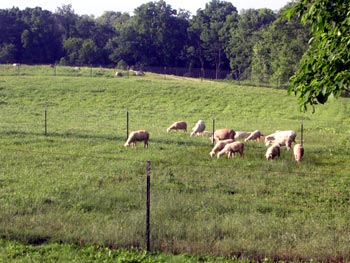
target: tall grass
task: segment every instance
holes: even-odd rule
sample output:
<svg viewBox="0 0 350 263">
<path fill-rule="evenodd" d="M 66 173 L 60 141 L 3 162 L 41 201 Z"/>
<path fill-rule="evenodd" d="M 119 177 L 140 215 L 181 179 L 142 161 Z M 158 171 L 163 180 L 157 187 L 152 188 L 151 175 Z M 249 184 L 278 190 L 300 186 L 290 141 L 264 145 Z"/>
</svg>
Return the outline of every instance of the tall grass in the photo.
<svg viewBox="0 0 350 263">
<path fill-rule="evenodd" d="M 145 185 L 146 161 L 151 160 L 152 191 L 151 196 L 151 248 L 157 251 L 206 255 L 236 256 L 259 259 L 345 261 L 350 260 L 350 220 L 348 212 L 350 199 L 349 157 L 349 101 L 343 98 L 330 100 L 327 104 L 317 107 L 315 113 L 300 114 L 295 98 L 286 95 L 286 90 L 241 86 L 232 83 L 205 81 L 148 74 L 144 77 L 133 76 L 118 78 L 113 77 L 44 75 L 27 73 L 19 76 L 2 76 L 0 80 L 0 233 L 3 238 L 17 240 L 25 244 L 37 244 L 50 242 L 64 242 L 82 245 L 98 245 L 116 248 L 145 247 Z M 297 142 L 301 141 L 300 128 L 303 123 L 305 156 L 301 163 L 295 163 L 291 152 L 282 149 L 281 158 L 270 163 L 264 157 L 266 148 L 262 143 L 246 142 L 245 157 L 210 159 L 209 155 L 212 145 L 207 137 L 190 137 L 188 133 L 167 133 L 166 128 L 175 120 L 186 120 L 190 129 L 199 119 L 203 119 L 210 131 L 214 120 L 215 128 L 229 127 L 239 131 L 251 131 L 259 129 L 266 135 L 280 129 L 292 129 L 298 131 Z M 133 149 L 123 147 L 126 137 L 126 112 L 129 112 L 129 130 L 147 129 L 151 136 L 149 149 L 144 149 L 140 143 Z M 44 136 L 44 114 L 47 110 L 47 125 L 48 135 Z"/>
</svg>

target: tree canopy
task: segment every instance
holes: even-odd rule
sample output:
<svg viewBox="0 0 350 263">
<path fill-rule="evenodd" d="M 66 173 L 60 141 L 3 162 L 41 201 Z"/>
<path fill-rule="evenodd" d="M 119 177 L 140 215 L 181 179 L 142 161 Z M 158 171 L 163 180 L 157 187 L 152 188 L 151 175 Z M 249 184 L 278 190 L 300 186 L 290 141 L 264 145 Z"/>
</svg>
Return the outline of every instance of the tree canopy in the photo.
<svg viewBox="0 0 350 263">
<path fill-rule="evenodd" d="M 324 104 L 331 95 L 337 97 L 344 92 L 349 92 L 350 76 L 350 55 L 349 51 L 350 47 L 350 5 L 348 1 L 338 0 L 298 0 L 286 13 L 290 19 L 294 16 L 298 16 L 304 24 L 309 26 L 311 31 L 312 36 L 309 41 L 309 46 L 301 61 L 300 66 L 291 79 L 290 94 L 294 93 L 298 99 L 301 110 L 306 111 L 308 106 L 312 106 L 314 111 L 315 104 Z"/>
<path fill-rule="evenodd" d="M 89 65 L 114 67 L 119 64 L 137 68 L 149 69 L 153 67 L 163 68 L 180 67 L 186 70 L 186 76 L 198 76 L 193 69 L 206 69 L 215 72 L 211 77 L 274 83 L 287 83 L 307 47 L 307 27 L 303 27 L 297 19 L 289 21 L 283 20 L 281 11 L 277 12 L 269 9 L 252 9 L 239 11 L 230 1 L 210 0 L 203 9 L 198 9 L 194 15 L 183 9 L 175 10 L 163 0 L 145 3 L 136 8 L 133 15 L 116 11 L 107 11 L 100 17 L 77 15 L 70 4 L 60 7 L 53 13 L 39 7 L 22 10 L 16 8 L 0 10 L 0 63 L 55 64 L 84 66 Z"/>
</svg>

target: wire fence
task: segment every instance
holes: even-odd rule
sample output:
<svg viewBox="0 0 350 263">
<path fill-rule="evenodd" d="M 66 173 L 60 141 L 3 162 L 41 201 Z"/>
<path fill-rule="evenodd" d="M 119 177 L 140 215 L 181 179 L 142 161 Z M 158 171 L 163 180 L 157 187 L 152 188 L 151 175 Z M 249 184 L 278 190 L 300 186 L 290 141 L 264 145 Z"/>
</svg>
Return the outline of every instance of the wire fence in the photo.
<svg viewBox="0 0 350 263">
<path fill-rule="evenodd" d="M 0 75 L 6 76 L 7 75 L 11 76 L 15 75 L 20 76 L 26 75 L 55 76 L 72 76 L 99 77 L 103 76 L 112 77 L 119 76 L 130 77 L 136 75 L 138 75 L 137 72 L 150 72 L 163 75 L 171 75 L 185 77 L 204 79 L 232 79 L 229 70 L 220 70 L 218 71 L 210 69 L 200 68 L 191 68 L 169 67 L 147 67 L 135 70 L 133 69 L 119 69 L 112 67 L 98 67 L 90 65 L 86 65 L 77 67 L 73 66 L 74 67 L 55 65 L 34 65 L 30 66 L 18 64 L 15 64 L 5 64 L 0 67 Z"/>
<path fill-rule="evenodd" d="M 109 78 L 118 77 L 130 78 L 142 76 L 147 72 L 158 74 L 166 79 L 170 76 L 189 78 L 204 80 L 228 80 L 235 81 L 238 85 L 245 86 L 252 86 L 274 88 L 289 89 L 289 83 L 282 83 L 278 80 L 277 83 L 265 83 L 261 82 L 259 83 L 252 81 L 249 79 L 237 79 L 231 71 L 227 70 L 217 70 L 202 68 L 192 68 L 170 67 L 150 67 L 150 66 L 135 70 L 131 68 L 121 69 L 113 67 L 97 67 L 94 65 L 85 65 L 77 67 L 72 66 L 50 65 L 24 65 L 16 63 L 14 64 L 0 64 L 0 76 L 61 76 L 74 77 L 89 77 L 94 78 L 101 77 L 105 77 Z"/>
<path fill-rule="evenodd" d="M 23 112 L 24 118 L 15 122 L 3 114 L 0 120 L 0 131 L 2 135 L 24 135 L 21 139 L 45 136 L 44 144 L 33 149 L 34 141 L 29 142 L 30 148 L 26 148 L 26 141 L 17 140 L 9 146 L 1 146 L 1 161 L 0 174 L 3 178 L 7 173 L 36 179 L 33 184 L 40 184 L 40 180 L 51 180 L 52 188 L 47 190 L 52 196 L 47 197 L 39 204 L 31 198 L 31 193 L 24 191 L 23 198 L 15 201 L 26 204 L 27 209 L 16 213 L 28 213 L 44 205 L 48 206 L 60 200 L 66 209 L 79 209 L 82 213 L 95 212 L 118 215 L 119 219 L 114 219 L 116 224 L 113 236 L 106 236 L 108 240 L 120 239 L 115 246 L 126 246 L 131 243 L 152 250 L 160 250 L 178 253 L 183 252 L 223 254 L 227 255 L 236 254 L 249 248 L 249 252 L 263 250 L 265 254 L 273 255 L 269 248 L 273 247 L 279 255 L 284 254 L 279 248 L 294 250 L 296 254 L 302 245 L 309 245 L 314 252 L 305 252 L 317 256 L 315 251 L 324 246 L 328 255 L 337 250 L 338 255 L 349 257 L 348 237 L 350 233 L 348 209 L 350 205 L 350 192 L 347 179 L 342 178 L 343 185 L 336 180 L 325 185 L 319 185 L 330 172 L 326 172 L 320 176 L 320 171 L 302 170 L 293 170 L 291 166 L 282 165 L 281 169 L 274 170 L 270 164 L 263 168 L 249 159 L 242 162 L 232 161 L 229 165 L 217 160 L 210 160 L 208 153 L 205 161 L 195 163 L 183 153 L 183 159 L 154 158 L 146 153 L 135 156 L 115 154 L 114 145 L 101 147 L 88 139 L 102 139 L 109 142 L 104 145 L 125 141 L 127 134 L 134 128 L 153 122 L 154 143 L 157 144 L 157 134 L 164 133 L 174 116 L 170 114 L 161 120 L 151 120 L 152 112 L 117 110 L 104 116 L 93 116 L 89 114 L 52 111 L 50 107 L 37 108 L 31 113 Z M 60 138 L 74 137 L 84 140 L 90 148 L 97 147 L 87 153 L 75 151 L 73 142 L 68 140 L 69 147 L 53 147 L 50 140 L 55 137 Z M 302 122 L 304 128 L 310 126 L 335 133 L 334 128 L 327 122 L 314 121 L 318 125 L 311 124 L 312 120 Z M 211 121 L 217 120 L 208 114 L 207 118 L 208 130 L 214 129 L 212 125 L 217 127 L 224 126 L 226 120 L 220 118 L 219 124 Z M 176 143 L 186 137 L 162 137 L 158 142 Z M 300 120 L 294 120 L 293 127 L 300 127 Z M 101 227 L 101 231 L 112 230 L 97 224 L 96 228 Z M 211 150 L 210 141 L 206 140 L 206 149 Z M 259 243 L 259 239 L 272 243 L 263 245 Z M 329 149 L 318 149 L 318 153 L 329 152 Z M 151 179 L 149 189 L 146 180 L 148 175 Z M 7 179 L 1 179 L 0 186 L 5 185 Z M 311 140 L 307 135 L 303 137 L 308 144 Z M 253 146 L 252 151 L 261 151 L 259 147 Z M 193 143 L 186 138 L 185 144 Z M 192 116 L 194 121 L 200 116 Z M 348 148 L 347 144 L 338 147 Z M 320 246 L 309 243 L 318 242 Z M 202 146 L 202 141 L 196 141 Z M 164 150 L 162 145 L 158 150 Z M 69 177 L 74 178 L 74 184 Z M 45 174 L 48 178 L 42 179 Z"/>
<path fill-rule="evenodd" d="M 176 162 L 152 161 L 97 155 L 55 152 L 46 150 L 19 149 L 3 148 L 0 156 L 3 163 L 14 163 L 18 166 L 26 166 L 24 176 L 42 178 L 37 173 L 42 173 L 51 178 L 52 188 L 43 202 L 47 204 L 62 199 L 67 210 L 74 208 L 86 213 L 96 211 L 115 214 L 123 213 L 125 215 L 114 220 L 116 227 L 121 226 L 120 231 L 112 238 L 120 238 L 119 235 L 132 236 L 140 246 L 149 250 L 161 250 L 177 253 L 182 252 L 219 254 L 219 244 L 224 240 L 230 240 L 230 245 L 223 243 L 222 253 L 227 255 L 235 251 L 234 242 L 242 242 L 241 250 L 244 246 L 244 242 L 254 243 L 261 239 L 270 240 L 274 247 L 282 240 L 287 247 L 298 241 L 290 237 L 276 237 L 272 242 L 268 236 L 278 233 L 284 235 L 293 230 L 301 243 L 306 242 L 310 237 L 303 239 L 303 231 L 314 231 L 315 235 L 323 234 L 328 238 L 330 234 L 337 237 L 331 239 L 317 239 L 325 245 L 340 250 L 336 252 L 348 257 L 344 244 L 350 231 L 348 210 L 350 197 L 350 191 L 345 188 L 315 188 L 314 184 L 300 186 L 305 177 L 313 178 L 319 172 L 307 171 L 303 174 L 299 172 L 288 172 L 289 180 L 270 171 L 263 175 L 257 175 L 254 181 L 244 167 L 229 180 L 222 178 L 229 175 L 226 167 L 210 164 L 180 164 Z M 29 198 L 31 194 L 27 192 L 28 198 L 20 201 L 26 204 L 26 210 L 37 210 L 39 205 Z M 111 190 L 101 194 L 99 190 L 104 188 L 108 183 L 112 183 Z M 253 182 L 265 181 L 265 187 L 256 187 Z M 51 174 L 61 165 L 61 174 Z M 239 189 L 246 183 L 247 177 L 251 179 L 250 185 Z M 104 163 L 96 167 L 85 164 L 90 163 Z M 2 166 L 0 174 L 10 171 Z M 249 230 L 246 238 L 239 237 Z M 122 163 L 129 163 L 126 167 Z M 118 191 L 118 195 L 111 194 Z M 267 249 L 264 245 L 260 249 Z M 133 183 L 124 183 L 129 180 Z M 113 196 L 105 196 L 109 193 Z"/>
</svg>

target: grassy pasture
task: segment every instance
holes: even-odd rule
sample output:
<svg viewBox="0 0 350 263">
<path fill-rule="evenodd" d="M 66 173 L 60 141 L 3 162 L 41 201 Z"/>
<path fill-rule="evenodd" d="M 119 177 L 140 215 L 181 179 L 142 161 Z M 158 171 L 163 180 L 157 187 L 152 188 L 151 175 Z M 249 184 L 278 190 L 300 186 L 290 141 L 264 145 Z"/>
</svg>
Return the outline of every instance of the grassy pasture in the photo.
<svg viewBox="0 0 350 263">
<path fill-rule="evenodd" d="M 0 68 L 0 232 L 3 239 L 19 241 L 24 244 L 40 244 L 50 242 L 61 242 L 81 245 L 96 245 L 114 248 L 145 247 L 145 185 L 146 161 L 151 160 L 152 191 L 151 196 L 151 250 L 169 253 L 188 253 L 200 255 L 237 256 L 252 259 L 289 260 L 350 261 L 350 197 L 349 146 L 350 132 L 349 99 L 332 99 L 325 105 L 317 107 L 316 113 L 299 113 L 295 98 L 287 96 L 285 90 L 240 86 L 234 83 L 205 81 L 148 74 L 143 77 L 112 78 L 113 74 L 97 74 L 85 68 L 86 74 L 68 76 L 47 74 L 47 68 L 21 66 L 20 74 L 4 74 L 13 68 Z M 262 143 L 246 142 L 245 157 L 210 159 L 211 143 L 207 137 L 189 137 L 190 130 L 199 119 L 203 119 L 211 131 L 214 118 L 216 128 L 230 127 L 238 131 L 251 131 L 258 129 L 267 135 L 278 129 L 293 129 L 298 132 L 297 141 L 300 142 L 300 127 L 303 120 L 305 156 L 301 164 L 294 163 L 291 152 L 283 150 L 280 160 L 267 162 L 264 156 L 266 148 Z M 151 136 L 149 149 L 144 149 L 140 143 L 136 149 L 124 148 L 127 110 L 129 114 L 129 130 L 147 129 Z M 186 120 L 190 129 L 187 133 L 166 133 L 166 128 L 175 120 Z M 47 136 L 44 135 L 44 114 L 47 110 Z"/>
</svg>

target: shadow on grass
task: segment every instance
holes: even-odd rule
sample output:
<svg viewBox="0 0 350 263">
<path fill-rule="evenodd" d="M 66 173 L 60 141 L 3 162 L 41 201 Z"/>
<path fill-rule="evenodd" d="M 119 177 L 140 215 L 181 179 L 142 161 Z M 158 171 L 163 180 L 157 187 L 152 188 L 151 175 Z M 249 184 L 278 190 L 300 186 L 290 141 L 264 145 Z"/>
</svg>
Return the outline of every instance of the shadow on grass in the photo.
<svg viewBox="0 0 350 263">
<path fill-rule="evenodd" d="M 33 132 L 23 131 L 13 131 L 9 130 L 11 131 L 6 131 L 0 132 L 0 134 L 11 136 L 33 136 L 51 138 L 66 138 L 87 139 L 91 139 L 106 140 L 119 142 L 124 144 L 127 139 L 125 136 L 114 135 L 108 134 L 87 134 L 68 132 L 50 132 L 45 135 L 44 133 Z M 164 144 L 173 145 L 171 144 L 179 145 L 196 146 L 201 147 L 205 146 L 212 147 L 211 143 L 208 139 L 208 143 L 201 141 L 195 140 L 189 141 L 183 140 L 179 140 L 176 138 L 153 138 L 151 137 L 149 141 L 151 143 Z"/>
</svg>

